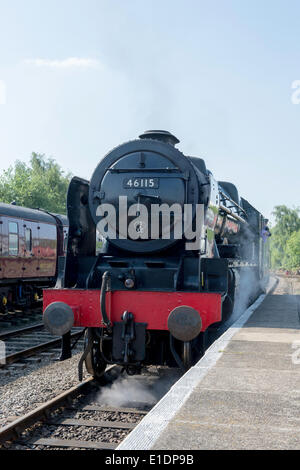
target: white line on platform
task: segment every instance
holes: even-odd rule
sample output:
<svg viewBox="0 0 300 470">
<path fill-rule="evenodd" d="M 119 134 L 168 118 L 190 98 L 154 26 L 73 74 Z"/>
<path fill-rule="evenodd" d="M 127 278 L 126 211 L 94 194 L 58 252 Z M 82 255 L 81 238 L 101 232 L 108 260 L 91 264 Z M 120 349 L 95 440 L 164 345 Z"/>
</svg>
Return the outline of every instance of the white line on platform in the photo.
<svg viewBox="0 0 300 470">
<path fill-rule="evenodd" d="M 204 356 L 200 359 L 198 363 L 186 372 L 171 388 L 168 392 L 151 410 L 117 448 L 117 450 L 149 450 L 159 441 L 159 437 L 172 419 L 189 397 L 194 389 L 216 363 L 222 355 L 232 337 L 240 330 L 263 301 L 267 294 L 263 294 L 257 299 L 255 303 L 248 308 L 233 325 L 216 340 L 207 350 Z M 273 285 L 270 287 L 269 291 L 273 288 L 277 281 L 273 279 Z"/>
</svg>

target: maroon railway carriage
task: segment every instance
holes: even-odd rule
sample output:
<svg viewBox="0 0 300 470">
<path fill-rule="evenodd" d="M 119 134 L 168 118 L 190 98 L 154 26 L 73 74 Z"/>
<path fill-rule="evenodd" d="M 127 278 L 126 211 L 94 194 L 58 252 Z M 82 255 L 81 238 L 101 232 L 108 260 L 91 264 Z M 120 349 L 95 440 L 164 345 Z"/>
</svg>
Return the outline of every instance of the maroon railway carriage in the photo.
<svg viewBox="0 0 300 470">
<path fill-rule="evenodd" d="M 65 254 L 68 229 L 67 217 L 53 214 L 40 210 L 35 210 L 10 204 L 0 203 L 0 310 L 4 313 L 9 306 L 27 307 L 37 300 L 42 291 L 42 287 L 49 287 L 55 285 Z"/>
</svg>

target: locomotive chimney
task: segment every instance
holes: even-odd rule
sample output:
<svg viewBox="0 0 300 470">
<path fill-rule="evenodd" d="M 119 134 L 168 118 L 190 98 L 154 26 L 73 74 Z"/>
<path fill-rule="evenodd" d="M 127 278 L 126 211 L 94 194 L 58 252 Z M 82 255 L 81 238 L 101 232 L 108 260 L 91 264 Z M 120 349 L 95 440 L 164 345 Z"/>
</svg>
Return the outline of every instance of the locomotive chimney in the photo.
<svg viewBox="0 0 300 470">
<path fill-rule="evenodd" d="M 148 130 L 139 136 L 140 139 L 152 139 L 161 141 L 169 144 L 173 146 L 174 146 L 180 142 L 174 135 L 167 131 L 161 130 Z"/>
</svg>

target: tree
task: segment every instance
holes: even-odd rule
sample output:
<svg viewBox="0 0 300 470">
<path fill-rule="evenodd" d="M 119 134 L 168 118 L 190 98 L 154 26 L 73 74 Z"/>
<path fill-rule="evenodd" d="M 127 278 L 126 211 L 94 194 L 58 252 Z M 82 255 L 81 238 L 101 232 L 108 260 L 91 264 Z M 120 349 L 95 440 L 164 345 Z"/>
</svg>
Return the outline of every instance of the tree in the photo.
<svg viewBox="0 0 300 470">
<path fill-rule="evenodd" d="M 66 195 L 71 176 L 68 172 L 66 175 L 59 165 L 51 158 L 47 158 L 42 154 L 32 153 L 29 165 L 18 160 L 15 165 L 4 171 L 0 177 L 0 201 L 8 203 L 15 201 L 17 205 L 33 208 L 40 208 L 52 212 L 66 214 Z"/>
<path fill-rule="evenodd" d="M 286 265 L 289 269 L 298 268 L 300 267 L 300 230 L 293 232 L 289 239 L 288 239 L 286 247 Z"/>
<path fill-rule="evenodd" d="M 272 268 L 284 267 L 288 267 L 289 259 L 290 254 L 287 254 L 287 243 L 293 233 L 300 230 L 300 226 L 299 209 L 290 209 L 284 205 L 280 205 L 275 207 L 273 213 L 275 217 L 275 225 L 272 231 L 272 236 L 270 241 L 271 253 L 271 264 Z"/>
</svg>

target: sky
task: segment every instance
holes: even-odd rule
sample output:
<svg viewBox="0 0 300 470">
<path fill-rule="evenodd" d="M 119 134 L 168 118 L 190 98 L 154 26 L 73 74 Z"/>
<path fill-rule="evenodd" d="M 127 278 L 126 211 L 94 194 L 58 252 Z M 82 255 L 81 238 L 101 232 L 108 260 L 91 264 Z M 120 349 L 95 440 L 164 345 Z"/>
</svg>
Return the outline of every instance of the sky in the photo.
<svg viewBox="0 0 300 470">
<path fill-rule="evenodd" d="M 0 173 L 18 160 L 28 161 L 33 150 L 53 157 L 65 171 L 89 179 L 99 161 L 109 150 L 123 142 L 135 138 L 146 129 L 166 129 L 176 135 L 180 141 L 178 147 L 184 154 L 202 157 L 217 180 L 230 181 L 236 184 L 240 194 L 269 218 L 275 205 L 299 206 L 300 152 L 300 93 L 296 96 L 300 78 L 300 1 L 268 0 L 64 0 L 0 0 Z"/>
</svg>

